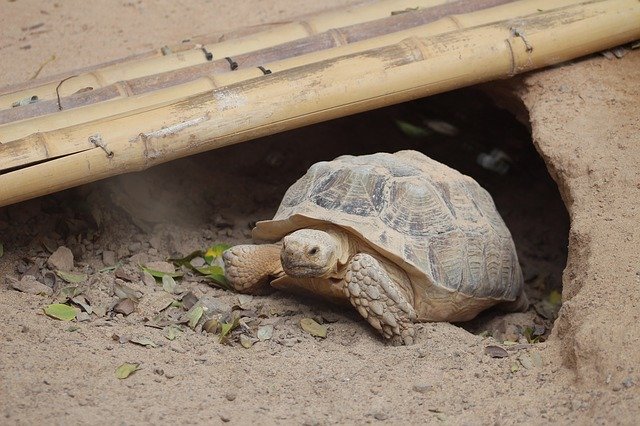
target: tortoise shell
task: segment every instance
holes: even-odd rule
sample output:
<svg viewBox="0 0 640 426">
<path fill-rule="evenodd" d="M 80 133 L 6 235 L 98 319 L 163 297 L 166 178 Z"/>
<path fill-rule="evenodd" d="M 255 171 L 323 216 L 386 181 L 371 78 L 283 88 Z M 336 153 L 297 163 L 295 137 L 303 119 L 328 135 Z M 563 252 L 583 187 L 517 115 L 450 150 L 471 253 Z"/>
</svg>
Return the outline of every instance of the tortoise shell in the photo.
<svg viewBox="0 0 640 426">
<path fill-rule="evenodd" d="M 394 154 L 382 153 L 360 156 L 342 156 L 332 161 L 315 163 L 305 175 L 288 189 L 274 218 L 257 224 L 253 237 L 265 240 L 276 241 L 298 229 L 332 224 L 351 232 L 363 240 L 375 251 L 404 269 L 411 278 L 416 300 L 426 297 L 448 298 L 452 295 L 466 296 L 461 299 L 484 300 L 494 301 L 475 311 L 500 301 L 514 301 L 522 291 L 523 280 L 514 245 L 509 231 L 498 213 L 490 195 L 474 180 L 416 151 L 401 151 Z M 478 312 L 460 317 L 473 317 Z"/>
</svg>

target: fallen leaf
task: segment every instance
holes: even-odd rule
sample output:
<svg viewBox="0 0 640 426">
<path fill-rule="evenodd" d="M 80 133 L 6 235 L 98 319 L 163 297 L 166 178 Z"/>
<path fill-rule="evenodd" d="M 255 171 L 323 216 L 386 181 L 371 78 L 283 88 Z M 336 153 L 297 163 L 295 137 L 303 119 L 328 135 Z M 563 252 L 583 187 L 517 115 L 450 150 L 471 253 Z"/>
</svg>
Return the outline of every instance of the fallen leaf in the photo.
<svg viewBox="0 0 640 426">
<path fill-rule="evenodd" d="M 327 334 L 327 329 L 325 326 L 318 323 L 314 320 L 310 318 L 304 318 L 300 320 L 300 324 L 303 330 L 316 337 L 326 338 Z"/>
<path fill-rule="evenodd" d="M 402 120 L 395 120 L 396 124 L 402 133 L 411 138 L 424 138 L 428 136 L 431 132 L 424 128 L 410 123 Z"/>
<path fill-rule="evenodd" d="M 175 325 L 171 325 L 167 327 L 166 326 L 164 335 L 168 340 L 172 341 L 176 339 L 182 331 Z"/>
<path fill-rule="evenodd" d="M 204 312 L 204 310 L 203 306 L 194 306 L 191 310 L 187 312 L 186 316 L 188 319 L 188 324 L 191 329 L 194 329 L 200 320 Z"/>
<path fill-rule="evenodd" d="M 188 292 L 181 299 L 184 309 L 188 310 L 190 309 L 198 302 L 199 298 L 192 292 Z"/>
<path fill-rule="evenodd" d="M 562 297 L 561 293 L 555 290 L 552 290 L 549 295 L 548 297 L 548 301 L 553 305 L 557 305 L 561 304 L 562 300 Z"/>
<path fill-rule="evenodd" d="M 491 345 L 490 346 L 486 346 L 484 350 L 486 354 L 492 357 L 493 358 L 503 358 L 508 357 L 508 352 L 503 348 L 499 346 Z"/>
<path fill-rule="evenodd" d="M 244 348 L 248 349 L 252 347 L 255 342 L 255 340 L 244 334 L 241 334 L 240 337 L 240 343 Z"/>
<path fill-rule="evenodd" d="M 137 303 L 142 295 L 142 293 L 131 288 L 123 284 L 116 282 L 113 287 L 114 291 L 114 294 L 118 297 L 122 299 L 126 298 L 131 299 Z"/>
<path fill-rule="evenodd" d="M 131 338 L 130 341 L 132 343 L 147 347 L 148 348 L 153 348 L 157 347 L 157 344 L 150 339 L 145 337 L 139 337 L 137 338 Z"/>
<path fill-rule="evenodd" d="M 510 368 L 511 373 L 515 373 L 515 372 L 519 371 L 520 367 L 519 367 L 518 363 L 513 363 Z"/>
<path fill-rule="evenodd" d="M 77 295 L 71 299 L 72 302 L 78 305 L 83 308 L 84 311 L 88 314 L 92 314 L 93 310 L 93 309 L 83 295 Z"/>
<path fill-rule="evenodd" d="M 227 335 L 233 330 L 238 327 L 239 323 L 239 318 L 237 317 L 236 316 L 232 322 L 225 322 L 221 324 L 220 340 L 220 343 L 224 343 L 227 339 Z"/>
<path fill-rule="evenodd" d="M 533 365 L 537 367 L 541 367 L 543 366 L 543 362 L 542 357 L 539 352 L 535 352 L 531 353 L 531 358 Z"/>
<path fill-rule="evenodd" d="M 217 244 L 208 248 L 204 254 L 204 258 L 207 263 L 211 265 L 215 259 L 221 257 L 224 252 L 232 246 L 225 244 Z"/>
<path fill-rule="evenodd" d="M 167 293 L 174 294 L 176 293 L 177 285 L 176 280 L 175 282 L 174 278 L 169 275 L 164 275 L 162 278 L 162 282 L 163 290 L 167 292 Z"/>
<path fill-rule="evenodd" d="M 130 376 L 131 374 L 139 369 L 139 364 L 137 363 L 124 363 L 118 367 L 115 371 L 116 377 L 119 379 L 124 379 Z"/>
<path fill-rule="evenodd" d="M 64 301 L 68 299 L 71 299 L 82 293 L 82 289 L 80 287 L 76 286 L 66 286 L 59 290 L 59 296 L 60 294 L 62 300 Z"/>
<path fill-rule="evenodd" d="M 189 267 L 193 265 L 190 265 L 191 260 L 197 257 L 201 257 L 205 255 L 203 253 L 201 250 L 197 250 L 184 257 L 180 258 L 170 258 L 169 261 L 178 266 L 185 266 Z"/>
<path fill-rule="evenodd" d="M 518 357 L 519 364 L 520 363 L 525 369 L 529 369 L 533 368 L 533 362 L 530 356 L 526 354 L 523 354 Z"/>
<path fill-rule="evenodd" d="M 135 303 L 132 299 L 128 298 L 124 298 L 126 299 L 122 299 L 114 306 L 113 311 L 117 313 L 120 313 L 126 316 L 134 312 L 135 308 Z"/>
<path fill-rule="evenodd" d="M 149 273 L 152 276 L 157 278 L 161 278 L 167 275 L 173 278 L 175 278 L 180 277 L 184 275 L 182 271 L 167 272 L 159 270 L 153 269 L 147 267 L 141 266 L 141 269 L 145 272 Z"/>
<path fill-rule="evenodd" d="M 77 313 L 77 309 L 65 304 L 51 304 L 44 308 L 44 311 L 47 316 L 57 319 L 65 321 L 70 321 L 76 318 Z"/>
<path fill-rule="evenodd" d="M 239 294 L 237 297 L 238 301 L 238 305 L 243 309 L 247 309 L 250 303 L 253 299 L 253 295 Z"/>
<path fill-rule="evenodd" d="M 67 272 L 59 270 L 54 271 L 58 277 L 69 283 L 75 284 L 80 283 L 86 281 L 88 277 L 87 276 L 86 274 L 78 273 Z"/>
<path fill-rule="evenodd" d="M 263 341 L 271 339 L 274 329 L 273 325 L 264 325 L 259 327 L 257 332 L 257 336 L 260 341 Z"/>
<path fill-rule="evenodd" d="M 216 319 L 214 319 L 213 318 L 208 320 L 204 323 L 202 328 L 208 333 L 216 333 L 219 327 L 219 321 Z"/>
</svg>

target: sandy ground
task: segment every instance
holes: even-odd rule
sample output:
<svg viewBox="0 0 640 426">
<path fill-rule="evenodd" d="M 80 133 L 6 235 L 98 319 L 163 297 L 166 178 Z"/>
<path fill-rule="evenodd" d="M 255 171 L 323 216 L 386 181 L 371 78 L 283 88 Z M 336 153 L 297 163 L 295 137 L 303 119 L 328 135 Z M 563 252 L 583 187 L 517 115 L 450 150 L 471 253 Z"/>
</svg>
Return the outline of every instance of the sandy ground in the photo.
<svg viewBox="0 0 640 426">
<path fill-rule="evenodd" d="M 0 241 L 5 246 L 0 268 L 0 424 L 121 424 L 156 423 L 360 424 L 365 423 L 525 424 L 560 423 L 633 424 L 640 413 L 640 340 L 637 323 L 640 310 L 639 214 L 640 111 L 640 52 L 635 50 L 619 61 L 597 56 L 511 81 L 451 93 L 309 127 L 159 166 L 146 172 L 111 179 L 0 210 Z M 469 324 L 420 324 L 416 344 L 405 348 L 386 345 L 354 311 L 278 292 L 246 299 L 187 274 L 179 286 L 206 303 L 219 318 L 234 310 L 246 319 L 224 345 L 216 335 L 182 325 L 175 340 L 168 339 L 149 303 L 168 294 L 157 284 L 143 281 L 138 265 L 218 244 L 249 242 L 251 223 L 272 216 L 284 191 L 314 162 L 343 154 L 394 150 L 415 148 L 476 178 L 493 196 L 514 237 L 534 308 L 523 314 L 488 312 Z M 294 10 L 285 1 L 243 2 L 229 6 L 220 1 L 99 2 L 18 0 L 0 2 L 0 50 L 2 83 L 16 83 L 30 77 L 53 55 L 40 74 L 45 76 L 139 52 L 198 34 L 275 21 L 349 2 L 297 2 Z M 32 276 L 45 283 L 50 281 L 48 258 L 61 245 L 74 252 L 74 270 L 89 276 L 79 287 L 96 313 L 83 322 L 68 323 L 50 319 L 41 310 L 56 297 L 27 294 L 11 289 L 11 277 Z M 398 130 L 396 119 L 419 125 L 444 121 L 459 129 L 455 138 L 434 131 L 424 138 L 412 138 Z M 478 167 L 477 154 L 499 148 L 514 160 L 504 176 Z M 109 311 L 119 299 L 113 287 L 125 285 L 136 291 L 141 301 L 130 315 Z M 312 337 L 298 325 L 303 318 L 313 318 L 328 328 L 326 339 Z M 273 335 L 245 350 L 239 336 L 256 337 L 258 330 L 273 326 Z M 115 368 L 125 362 L 139 363 L 141 368 L 125 380 L 116 379 Z M 508 348 L 508 358 L 491 358 L 484 351 L 490 344 Z M 549 301 L 554 291 L 562 291 L 563 302 L 558 316 Z M 525 330 L 538 327 L 542 342 L 528 342 Z M 157 347 L 144 347 L 131 342 L 139 338 L 151 339 Z M 168 313 L 179 317 L 185 309 L 173 306 Z M 115 259 L 122 267 L 106 270 Z"/>
</svg>

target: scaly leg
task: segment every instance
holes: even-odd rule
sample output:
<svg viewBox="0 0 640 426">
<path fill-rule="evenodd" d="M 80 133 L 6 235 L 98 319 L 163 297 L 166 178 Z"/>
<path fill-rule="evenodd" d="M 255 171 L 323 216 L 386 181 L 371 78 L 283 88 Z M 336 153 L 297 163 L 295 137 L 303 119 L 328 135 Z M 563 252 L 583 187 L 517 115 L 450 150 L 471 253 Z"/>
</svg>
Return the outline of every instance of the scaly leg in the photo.
<svg viewBox="0 0 640 426">
<path fill-rule="evenodd" d="M 391 280 L 389 276 L 376 259 L 368 254 L 358 253 L 351 260 L 346 271 L 344 292 L 358 312 L 375 328 L 381 332 L 384 337 L 390 339 L 395 344 L 412 344 L 415 336 L 415 327 L 413 322 L 416 318 L 415 312 L 399 286 Z"/>
<path fill-rule="evenodd" d="M 241 245 L 235 246 L 227 250 L 223 254 L 223 258 L 225 266 L 225 276 L 236 291 L 244 293 L 255 293 L 265 289 L 265 285 L 272 279 L 283 275 L 280 259 L 281 246 L 278 244 L 264 244 L 262 245 Z"/>
</svg>

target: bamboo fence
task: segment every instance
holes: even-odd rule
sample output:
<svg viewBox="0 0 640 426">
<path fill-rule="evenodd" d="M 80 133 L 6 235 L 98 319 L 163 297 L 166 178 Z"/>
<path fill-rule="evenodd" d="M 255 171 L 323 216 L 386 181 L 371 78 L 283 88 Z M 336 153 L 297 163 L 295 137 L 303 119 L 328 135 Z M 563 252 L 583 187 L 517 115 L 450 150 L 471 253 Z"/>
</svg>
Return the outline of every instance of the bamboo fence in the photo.
<svg viewBox="0 0 640 426">
<path fill-rule="evenodd" d="M 90 122 L 31 135 L 2 145 L 0 155 L 5 173 L 0 176 L 0 206 L 122 173 L 139 170 L 176 158 L 294 128 L 498 78 L 502 78 L 565 61 L 640 38 L 640 3 L 636 0 L 598 0 L 461 30 L 436 35 L 426 32 L 418 32 L 402 40 L 387 45 L 327 58 L 274 72 L 198 94 Z M 5 158 L 40 158 L 40 163 L 6 169 Z M 521 1 L 535 6 L 539 1 Z"/>
<path fill-rule="evenodd" d="M 89 86 L 67 96 L 48 100 L 42 100 L 16 108 L 0 109 L 0 124 L 17 121 L 104 101 L 120 97 L 128 97 L 161 89 L 195 80 L 208 75 L 257 67 L 271 62 L 344 45 L 396 32 L 435 21 L 447 16 L 454 22 L 457 14 L 467 13 L 511 2 L 515 0 L 458 0 L 424 8 L 339 28 L 335 28 L 285 43 L 267 47 L 235 56 L 206 61 L 204 55 L 200 53 L 202 63 L 186 66 L 174 55 L 163 59 L 175 66 L 181 65 L 184 67 L 164 72 L 158 72 L 126 80 L 119 81 L 100 87 Z M 557 6 L 554 2 L 543 2 L 548 8 L 565 6 L 568 2 L 561 0 Z M 103 82 L 107 82 L 112 75 L 106 71 L 98 78 Z M 39 88 L 26 98 L 37 96 L 36 92 L 43 89 Z M 57 84 L 66 83 L 69 79 L 59 79 Z M 46 131 L 35 123 L 28 125 Z M 120 74 L 126 75 L 127 71 L 125 67 Z M 23 96 L 24 92 L 11 96 Z M 94 77 L 77 76 L 82 79 Z M 72 73 L 68 78 L 75 78 Z M 155 69 L 147 69 L 151 73 Z M 73 114 L 77 119 L 80 115 Z"/>
<path fill-rule="evenodd" d="M 451 5 L 457 6 L 455 10 L 462 10 L 461 3 L 469 4 L 468 0 L 428 9 L 417 18 L 412 18 L 414 22 L 432 21 L 445 14 L 446 18 L 437 21 L 384 35 L 320 50 L 270 63 L 263 63 L 263 68 L 276 72 L 348 54 L 396 43 L 404 39 L 425 34 L 434 35 L 476 26 L 515 17 L 537 13 L 541 9 L 548 10 L 577 4 L 582 0 L 539 0 L 534 2 L 530 1 L 500 2 L 505 4 L 461 15 L 451 15 Z M 158 90 L 144 92 L 139 95 L 124 97 L 40 117 L 0 125 L 0 143 L 18 139 L 38 132 L 44 132 L 145 108 L 150 108 L 178 98 L 206 92 L 216 88 L 248 80 L 264 74 L 257 66 L 231 72 L 208 74 L 185 83 L 171 86 Z M 0 169 L 22 165 L 29 161 L 41 161 L 41 157 L 18 157 L 9 165 L 0 159 Z M 383 22 L 372 21 L 367 25 L 377 29 L 386 27 Z M 477 3 L 473 2 L 473 6 L 501 3 L 492 0 Z M 354 31 L 356 40 L 370 32 Z M 381 21 L 394 20 L 394 16 Z M 229 63 L 224 61 L 228 72 Z M 406 12 L 405 16 L 412 15 Z"/>
<path fill-rule="evenodd" d="M 388 16 L 392 13 L 417 7 L 423 8 L 456 1 L 454 0 L 382 0 L 373 3 L 369 3 L 340 10 L 327 12 L 312 16 L 303 21 L 286 23 L 258 32 L 241 37 L 201 46 L 195 49 L 181 51 L 174 54 L 162 55 L 152 54 L 134 61 L 118 62 L 74 76 L 59 87 L 59 78 L 47 81 L 39 85 L 32 84 L 19 90 L 11 89 L 9 93 L 0 94 L 0 109 L 9 108 L 15 101 L 36 95 L 41 100 L 57 99 L 58 95 L 67 96 L 89 87 L 96 89 L 118 82 L 174 70 L 207 62 L 208 53 L 213 55 L 216 59 L 235 56 L 267 47 L 288 42 L 332 29 L 375 20 Z"/>
</svg>

